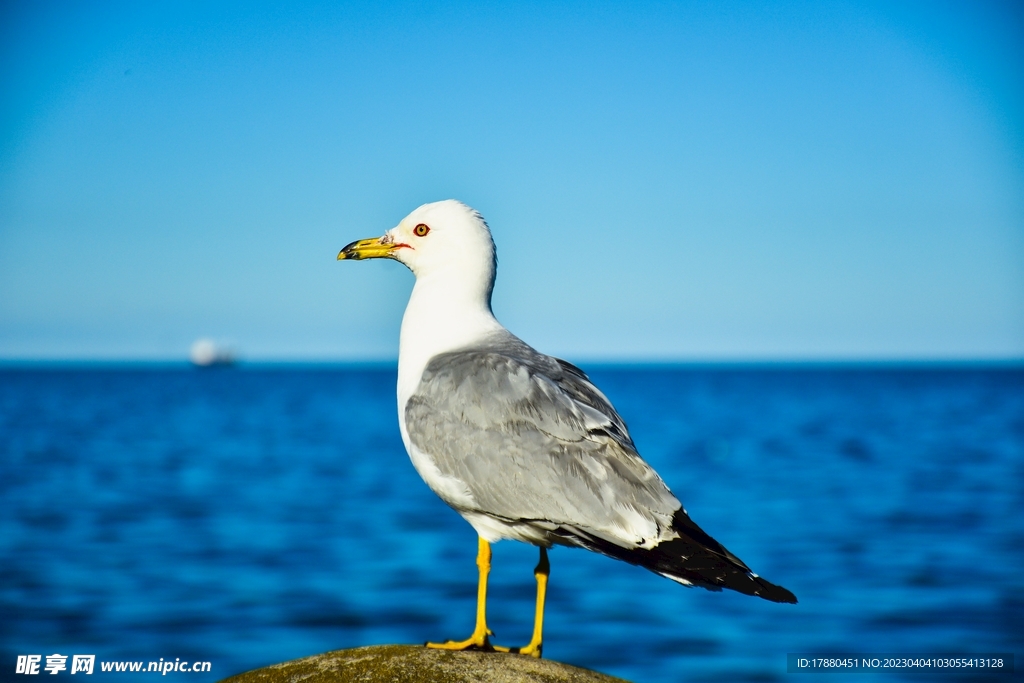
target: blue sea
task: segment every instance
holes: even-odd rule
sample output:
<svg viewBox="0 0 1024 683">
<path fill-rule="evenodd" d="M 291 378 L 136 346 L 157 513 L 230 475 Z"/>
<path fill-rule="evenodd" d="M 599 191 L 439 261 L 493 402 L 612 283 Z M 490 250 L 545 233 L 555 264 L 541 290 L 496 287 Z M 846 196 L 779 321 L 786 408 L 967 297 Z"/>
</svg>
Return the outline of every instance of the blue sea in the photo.
<svg viewBox="0 0 1024 683">
<path fill-rule="evenodd" d="M 99 661 L 209 661 L 210 673 L 168 673 L 165 680 L 207 682 L 266 665 L 334 649 L 466 637 L 474 624 L 476 534 L 423 485 L 402 449 L 395 409 L 396 370 L 391 366 L 253 367 L 201 371 L 185 367 L 6 367 L 0 379 L 0 680 L 27 680 L 15 672 L 18 655 L 69 655 L 68 671 L 74 654 L 96 655 L 94 680 L 156 680 L 157 674 L 102 674 Z M 1024 649 L 1024 369 L 1007 367 L 881 366 L 601 366 L 584 367 L 622 413 L 643 456 L 655 467 L 701 526 L 764 577 L 795 592 L 799 605 L 780 605 L 734 593 L 688 589 L 638 568 L 578 549 L 553 549 L 544 656 L 643 683 L 691 681 L 1021 680 Z M 846 676 L 787 673 L 788 653 L 1015 654 L 1016 673 L 897 671 Z M 498 643 L 525 644 L 532 625 L 534 547 L 504 541 L 495 546 L 488 615 Z"/>
</svg>

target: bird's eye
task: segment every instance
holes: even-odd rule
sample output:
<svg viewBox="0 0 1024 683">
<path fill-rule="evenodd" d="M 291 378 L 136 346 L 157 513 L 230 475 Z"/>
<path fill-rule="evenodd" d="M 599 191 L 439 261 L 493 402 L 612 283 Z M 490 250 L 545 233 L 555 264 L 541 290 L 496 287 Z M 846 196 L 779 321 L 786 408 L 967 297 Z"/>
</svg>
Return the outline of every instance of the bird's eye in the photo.
<svg viewBox="0 0 1024 683">
<path fill-rule="evenodd" d="M 430 230 L 429 226 L 421 223 L 416 226 L 413 231 L 414 234 L 419 237 L 423 237 L 427 235 Z"/>
</svg>

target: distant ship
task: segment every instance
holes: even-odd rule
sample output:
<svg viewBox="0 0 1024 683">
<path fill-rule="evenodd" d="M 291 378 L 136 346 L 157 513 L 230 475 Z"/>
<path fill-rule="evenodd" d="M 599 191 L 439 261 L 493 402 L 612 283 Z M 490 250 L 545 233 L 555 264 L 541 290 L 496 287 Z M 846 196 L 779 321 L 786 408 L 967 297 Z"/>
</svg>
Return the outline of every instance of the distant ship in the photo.
<svg viewBox="0 0 1024 683">
<path fill-rule="evenodd" d="M 225 346 L 219 345 L 211 339 L 203 338 L 194 342 L 190 350 L 190 360 L 193 365 L 200 368 L 232 366 L 236 361 L 236 356 L 233 350 Z"/>
</svg>

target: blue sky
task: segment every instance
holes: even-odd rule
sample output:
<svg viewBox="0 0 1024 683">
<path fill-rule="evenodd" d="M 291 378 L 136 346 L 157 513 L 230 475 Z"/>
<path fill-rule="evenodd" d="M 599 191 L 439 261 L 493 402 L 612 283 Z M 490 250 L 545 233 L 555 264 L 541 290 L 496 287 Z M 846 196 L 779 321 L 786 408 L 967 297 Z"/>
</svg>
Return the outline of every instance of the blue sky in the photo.
<svg viewBox="0 0 1024 683">
<path fill-rule="evenodd" d="M 0 359 L 184 359 L 191 342 L 202 335 L 230 342 L 247 358 L 285 360 L 393 359 L 412 276 L 395 262 L 335 263 L 338 249 L 353 239 L 379 235 L 421 203 L 455 196 L 481 211 L 493 227 L 500 261 L 493 309 L 506 326 L 541 350 L 577 360 L 1024 359 L 1024 11 L 1015 3 L 788 2 L 784 3 L 109 3 L 5 3 L 0 11 Z"/>
</svg>

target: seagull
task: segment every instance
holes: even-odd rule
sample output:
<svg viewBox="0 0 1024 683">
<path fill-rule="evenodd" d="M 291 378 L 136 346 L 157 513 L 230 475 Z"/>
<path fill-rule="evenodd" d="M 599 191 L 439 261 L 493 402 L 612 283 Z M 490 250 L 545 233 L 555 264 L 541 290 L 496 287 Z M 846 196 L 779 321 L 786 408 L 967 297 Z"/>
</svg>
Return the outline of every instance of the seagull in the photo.
<svg viewBox="0 0 1024 683">
<path fill-rule="evenodd" d="M 397 395 L 400 433 L 413 465 L 429 487 L 472 526 L 478 536 L 478 586 L 475 630 L 467 640 L 425 644 L 440 649 L 501 651 L 541 657 L 544 605 L 550 568 L 547 549 L 554 545 L 580 547 L 645 568 L 681 584 L 719 591 L 725 588 L 778 603 L 797 603 L 791 591 L 766 581 L 693 522 L 679 500 L 650 465 L 641 458 L 621 416 L 581 369 L 563 360 L 540 353 L 504 328 L 492 314 L 491 299 L 498 261 L 489 226 L 478 212 L 456 200 L 423 204 L 382 236 L 353 242 L 341 249 L 337 260 L 394 259 L 411 269 L 416 279 L 401 325 Z M 486 596 L 492 544 L 506 538 L 539 546 L 534 627 L 530 642 L 521 648 L 492 645 L 486 619 Z"/>
</svg>

